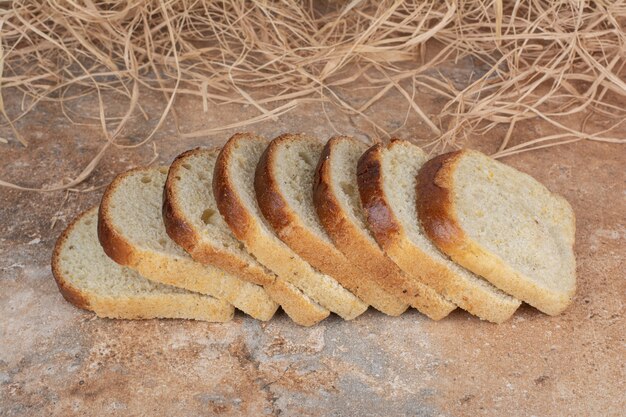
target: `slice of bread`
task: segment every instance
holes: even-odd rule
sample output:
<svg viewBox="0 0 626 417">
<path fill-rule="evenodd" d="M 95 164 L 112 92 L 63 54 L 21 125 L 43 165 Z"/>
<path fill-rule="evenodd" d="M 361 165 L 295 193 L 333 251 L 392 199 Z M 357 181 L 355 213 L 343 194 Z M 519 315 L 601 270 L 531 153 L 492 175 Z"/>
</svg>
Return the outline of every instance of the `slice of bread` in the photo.
<svg viewBox="0 0 626 417">
<path fill-rule="evenodd" d="M 401 271 L 395 263 L 385 255 L 368 228 L 360 200 L 357 182 L 357 165 L 359 158 L 367 149 L 366 145 L 350 137 L 340 136 L 331 139 L 324 148 L 317 167 L 314 189 L 314 202 L 319 219 L 336 246 L 356 265 L 361 265 L 370 272 L 369 278 L 374 280 L 389 292 L 436 321 L 446 316 L 455 309 L 455 305 L 444 298 L 431 288 L 409 277 Z"/>
<path fill-rule="evenodd" d="M 416 203 L 416 177 L 421 167 L 428 159 L 426 154 L 417 146 L 407 141 L 394 140 L 386 146 L 379 144 L 372 147 L 359 159 L 358 172 L 359 191 L 369 226 L 378 242 L 392 260 L 408 275 L 427 284 L 460 307 L 484 320 L 500 323 L 509 318 L 520 305 L 520 301 L 504 293 L 483 279 L 457 265 L 439 251 L 426 236 L 418 221 Z"/>
<path fill-rule="evenodd" d="M 107 257 L 99 243 L 97 233 L 97 206 L 78 216 L 59 237 L 52 255 L 52 272 L 61 293 L 66 300 L 77 307 L 95 312 L 100 317 L 124 319 L 175 318 L 191 319 L 215 322 L 225 322 L 233 319 L 234 307 L 226 302 L 212 297 L 153 282 L 144 278 L 134 271 L 119 265 Z"/>
<path fill-rule="evenodd" d="M 222 270 L 196 262 L 166 234 L 162 216 L 162 196 L 168 168 L 138 168 L 119 175 L 113 181 L 106 190 L 101 201 L 98 226 L 99 238 L 104 250 L 114 261 L 137 270 L 143 276 L 152 280 L 208 295 L 227 301 L 247 314 L 260 320 L 269 320 L 278 308 L 277 304 L 272 301 L 262 287 L 252 284 Z"/>
<path fill-rule="evenodd" d="M 329 276 L 319 273 L 277 237 L 262 215 L 255 196 L 254 184 L 255 170 L 263 152 L 268 144 L 268 140 L 251 134 L 235 134 L 224 146 L 217 159 L 213 182 L 213 188 L 219 210 L 236 237 L 245 243 L 247 249 L 262 263 L 279 276 L 297 287 L 322 306 L 347 320 L 355 318 L 367 309 L 367 305 L 358 299 Z"/>
<path fill-rule="evenodd" d="M 163 218 L 168 235 L 189 253 L 195 260 L 204 264 L 214 265 L 249 281 L 263 286 L 270 297 L 281 306 L 288 316 L 295 322 L 301 325 L 308 326 L 327 316 L 326 312 L 320 315 L 320 307 L 294 286 L 269 271 L 247 252 L 243 244 L 236 239 L 219 213 L 212 189 L 213 172 L 219 149 L 202 149 L 198 148 L 186 152 L 177 157 L 170 167 L 164 189 Z"/>
<path fill-rule="evenodd" d="M 567 201 L 549 190 L 530 176 L 476 151 L 463 150 L 438 156 L 424 165 L 418 176 L 418 211 L 425 231 L 438 248 L 461 265 L 488 280 L 502 290 L 530 304 L 546 314 L 555 315 L 563 311 L 570 303 L 576 288 L 576 266 L 574 252 L 575 216 Z"/>
<path fill-rule="evenodd" d="M 276 276 L 260 264 L 245 250 L 244 245 L 235 238 L 220 214 L 212 190 L 212 181 L 215 164 L 220 148 L 207 149 L 197 148 L 182 153 L 174 160 L 169 169 L 163 195 L 163 219 L 168 235 L 197 261 L 206 264 L 213 265 L 242 277 L 251 282 L 261 285 L 273 283 Z"/>
<path fill-rule="evenodd" d="M 273 140 L 266 149 L 257 167 L 255 181 L 255 186 L 258 203 L 266 219 L 270 223 L 281 240 L 319 271 L 333 277 L 342 285 L 362 300 L 388 315 L 394 316 L 401 315 L 409 306 L 385 291 L 375 282 L 362 278 L 368 273 L 358 269 L 336 248 L 320 223 L 314 208 L 312 198 L 313 182 L 317 163 L 324 145 L 318 139 L 302 134 L 296 135 L 286 134 Z"/>
</svg>

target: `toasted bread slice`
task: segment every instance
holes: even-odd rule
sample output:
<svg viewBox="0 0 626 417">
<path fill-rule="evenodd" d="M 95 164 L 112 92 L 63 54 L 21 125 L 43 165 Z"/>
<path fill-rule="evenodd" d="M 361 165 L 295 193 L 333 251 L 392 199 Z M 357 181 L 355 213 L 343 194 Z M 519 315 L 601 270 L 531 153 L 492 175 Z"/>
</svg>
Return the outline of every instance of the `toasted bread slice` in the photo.
<svg viewBox="0 0 626 417">
<path fill-rule="evenodd" d="M 361 301 L 330 277 L 316 271 L 305 261 L 277 237 L 262 215 L 256 199 L 254 187 L 255 169 L 269 141 L 254 134 L 235 134 L 224 146 L 217 159 L 213 181 L 214 192 L 219 210 L 236 237 L 245 243 L 247 249 L 263 264 L 279 276 L 297 287 L 322 306 L 347 320 L 355 318 L 367 309 L 367 305 Z"/>
<path fill-rule="evenodd" d="M 198 148 L 186 152 L 177 157 L 170 167 L 164 190 L 163 217 L 168 235 L 189 253 L 196 261 L 216 266 L 232 274 L 236 274 L 249 281 L 263 286 L 270 297 L 281 306 L 288 316 L 298 324 L 306 326 L 315 324 L 319 318 L 319 306 L 291 284 L 273 274 L 248 253 L 242 243 L 235 238 L 220 214 L 212 190 L 213 172 L 219 149 L 202 149 Z"/>
<path fill-rule="evenodd" d="M 378 242 L 392 260 L 408 275 L 430 286 L 460 307 L 484 320 L 500 323 L 509 318 L 520 305 L 520 301 L 504 293 L 483 279 L 460 267 L 437 249 L 426 236 L 418 221 L 416 203 L 416 177 L 420 168 L 428 159 L 426 154 L 417 146 L 407 141 L 394 140 L 386 146 L 379 144 L 372 147 L 359 159 L 358 172 L 359 191 L 369 226 Z"/>
<path fill-rule="evenodd" d="M 488 280 L 502 290 L 528 303 L 546 314 L 555 315 L 563 311 L 570 303 L 576 288 L 576 266 L 574 252 L 575 217 L 571 207 L 566 200 L 550 191 L 530 176 L 476 151 L 464 150 L 441 155 L 426 163 L 421 169 L 418 179 L 418 212 L 426 233 L 439 249 L 461 265 Z"/>
<path fill-rule="evenodd" d="M 357 182 L 357 168 L 358 158 L 368 149 L 366 145 L 350 137 L 340 136 L 331 139 L 324 148 L 317 167 L 314 189 L 314 203 L 319 218 L 325 229 L 335 244 L 354 264 L 364 266 L 370 273 L 369 278 L 374 280 L 389 292 L 436 321 L 446 316 L 455 309 L 455 305 L 444 298 L 431 288 L 409 277 L 401 271 L 395 263 L 385 255 L 368 228 L 360 200 Z"/>
<path fill-rule="evenodd" d="M 388 293 L 375 282 L 362 278 L 368 273 L 360 270 L 353 264 L 336 248 L 320 223 L 314 208 L 312 198 L 313 181 L 317 163 L 324 145 L 318 139 L 302 134 L 296 135 L 286 134 L 273 140 L 266 149 L 257 167 L 255 182 L 257 199 L 262 212 L 281 240 L 319 271 L 333 277 L 342 285 L 362 300 L 388 315 L 395 316 L 400 315 L 407 309 L 408 305 Z"/>
<path fill-rule="evenodd" d="M 212 297 L 153 282 L 144 278 L 134 271 L 119 265 L 107 257 L 99 243 L 97 233 L 97 206 L 78 216 L 61 235 L 57 241 L 52 258 L 52 272 L 61 293 L 67 301 L 79 308 L 94 311 L 99 317 L 126 319 L 174 318 L 192 319 L 214 322 L 225 322 L 233 319 L 234 307 L 226 302 Z"/>
<path fill-rule="evenodd" d="M 104 250 L 114 261 L 137 270 L 143 276 L 152 280 L 208 295 L 227 301 L 247 314 L 260 320 L 269 320 L 278 308 L 277 304 L 272 301 L 262 287 L 245 281 L 220 269 L 195 262 L 187 253 L 168 237 L 162 220 L 162 196 L 168 168 L 137 168 L 117 176 L 105 191 L 100 207 L 98 226 L 99 238 Z"/>
</svg>

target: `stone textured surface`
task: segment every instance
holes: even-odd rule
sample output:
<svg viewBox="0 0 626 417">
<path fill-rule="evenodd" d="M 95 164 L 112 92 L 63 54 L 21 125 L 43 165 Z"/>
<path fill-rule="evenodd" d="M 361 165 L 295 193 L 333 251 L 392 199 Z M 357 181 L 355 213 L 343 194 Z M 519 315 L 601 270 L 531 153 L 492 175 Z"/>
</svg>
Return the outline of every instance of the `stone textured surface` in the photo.
<svg viewBox="0 0 626 417">
<path fill-rule="evenodd" d="M 262 324 L 238 313 L 232 323 L 214 324 L 170 320 L 137 322 L 104 320 L 67 304 L 58 293 L 50 272 L 49 259 L 55 239 L 75 214 L 97 203 L 104 187 L 118 171 L 150 162 L 156 149 L 158 163 L 168 163 L 180 152 L 194 146 L 223 143 L 233 131 L 226 131 L 207 138 L 182 138 L 171 116 L 150 145 L 132 149 L 110 149 L 91 177 L 77 188 L 83 192 L 34 193 L 0 189 L 0 416 L 97 415 L 270 415 L 293 416 L 323 415 L 500 416 L 624 415 L 626 411 L 626 354 L 624 308 L 626 289 L 626 148 L 618 145 L 583 142 L 510 157 L 504 161 L 536 177 L 571 201 L 577 216 L 578 291 L 572 306 L 559 317 L 548 317 L 525 305 L 511 320 L 499 326 L 482 322 L 459 310 L 437 324 L 412 311 L 393 319 L 371 310 L 350 323 L 333 316 L 309 330 L 295 326 L 281 313 L 269 323 Z M 91 126 L 72 126 L 55 106 L 45 104 L 17 125 L 31 145 L 27 150 L 14 141 L 0 145 L 0 178 L 31 186 L 58 184 L 77 175 L 104 143 L 96 120 L 82 120 Z M 319 105 L 310 104 L 277 119 L 247 128 L 269 136 L 288 131 L 300 131 L 326 138 L 338 131 L 368 140 L 374 139 L 371 123 L 360 117 L 350 117 L 327 108 L 330 122 Z M 181 98 L 176 105 L 179 129 L 184 132 L 240 120 L 257 114 L 252 107 L 221 106 L 203 114 L 200 102 Z M 405 125 L 406 101 L 391 93 L 370 116 L 386 129 L 398 129 L 397 135 L 425 144 L 431 136 L 420 121 L 411 116 Z M 126 144 L 138 143 L 156 123 L 156 115 L 146 121 L 139 114 L 120 140 Z M 503 125 L 486 136 L 469 139 L 465 145 L 492 153 L 507 130 Z M 550 133 L 548 126 L 528 121 L 521 131 L 526 139 Z M 148 114 L 155 115 L 164 102 L 156 96 L 141 101 Z M 98 114 L 94 101 L 86 98 L 71 105 Z M 420 93 L 420 103 L 440 103 L 426 91 Z M 107 115 L 123 114 L 124 108 L 107 108 Z M 591 132 L 604 127 L 592 120 L 587 127 Z M 20 101 L 7 100 L 9 113 Z M 2 126 L 0 136 L 10 138 L 10 131 Z M 581 120 L 564 120 L 577 127 Z"/>
</svg>

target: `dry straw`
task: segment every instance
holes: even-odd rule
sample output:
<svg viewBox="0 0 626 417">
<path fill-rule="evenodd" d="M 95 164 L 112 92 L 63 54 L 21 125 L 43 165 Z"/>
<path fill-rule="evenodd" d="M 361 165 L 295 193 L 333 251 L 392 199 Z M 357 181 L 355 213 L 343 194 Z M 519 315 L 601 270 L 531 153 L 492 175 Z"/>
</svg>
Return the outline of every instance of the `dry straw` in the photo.
<svg viewBox="0 0 626 417">
<path fill-rule="evenodd" d="M 2 39 L 0 52 L 0 112 L 16 139 L 27 145 L 14 124 L 41 102 L 57 102 L 63 105 L 91 93 L 97 95 L 101 107 L 96 117 L 108 142 L 89 165 L 70 183 L 54 189 L 71 188 L 88 176 L 109 146 L 123 147 L 115 141 L 135 112 L 144 112 L 140 104 L 140 92 L 149 89 L 163 93 L 167 103 L 154 130 L 134 147 L 147 143 L 172 111 L 176 96 L 195 95 L 205 104 L 237 103 L 253 105 L 258 111 L 257 117 L 204 131 L 180 131 L 185 138 L 206 135 L 275 118 L 305 102 L 318 101 L 369 120 L 378 138 L 392 135 L 368 116 L 388 91 L 397 91 L 432 133 L 433 145 L 446 146 L 463 136 L 483 133 L 502 123 L 509 126 L 496 157 L 582 140 L 622 143 L 626 140 L 615 133 L 626 115 L 623 103 L 626 96 L 626 5 L 624 1 L 544 0 L 459 0 L 315 2 L 311 1 L 208 1 L 178 0 L 64 1 L 4 1 L 0 15 Z M 558 134 L 510 145 L 518 122 L 538 117 L 557 128 Z M 436 117 L 429 116 L 414 99 L 416 89 L 432 91 L 448 100 Z M 472 58 L 476 71 L 462 83 L 449 79 L 440 69 L 446 64 Z M 125 116 L 111 119 L 104 114 L 105 97 L 118 94 L 128 102 Z M 363 105 L 355 106 L 344 93 L 349 87 L 367 83 L 372 98 Z M 1 100 L 2 95 L 17 90 L 23 97 L 19 114 L 8 114 Z M 608 129 L 591 133 L 584 131 L 589 114 L 607 120 Z M 565 125 L 562 118 L 576 114 L 585 115 L 580 126 Z M 0 185 L 22 188 L 2 181 Z"/>
</svg>

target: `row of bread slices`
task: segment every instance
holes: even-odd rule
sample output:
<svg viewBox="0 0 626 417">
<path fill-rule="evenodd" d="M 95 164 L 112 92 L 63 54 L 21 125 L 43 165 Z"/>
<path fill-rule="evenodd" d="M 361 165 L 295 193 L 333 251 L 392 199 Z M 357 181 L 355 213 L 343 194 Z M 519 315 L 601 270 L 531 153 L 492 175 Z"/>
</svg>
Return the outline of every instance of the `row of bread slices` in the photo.
<svg viewBox="0 0 626 417">
<path fill-rule="evenodd" d="M 283 135 L 271 141 L 251 134 L 236 134 L 220 149 L 194 149 L 179 155 L 169 168 L 138 168 L 118 175 L 106 189 L 100 205 L 78 217 L 59 238 L 52 259 L 53 272 L 62 293 L 69 302 L 105 317 L 124 318 L 167 317 L 222 321 L 232 319 L 234 307 L 259 320 L 269 320 L 280 306 L 294 322 L 308 327 L 324 319 L 332 312 L 347 320 L 356 318 L 370 306 L 389 316 L 398 316 L 410 307 L 437 321 L 458 307 L 484 320 L 499 323 L 509 319 L 523 300 L 549 315 L 561 312 L 568 305 L 575 289 L 575 263 L 573 253 L 574 216 L 568 204 L 527 175 L 473 151 L 457 151 L 427 161 L 426 153 L 410 142 L 398 140 L 370 147 L 350 137 L 334 137 L 325 144 L 308 135 Z"/>
</svg>

